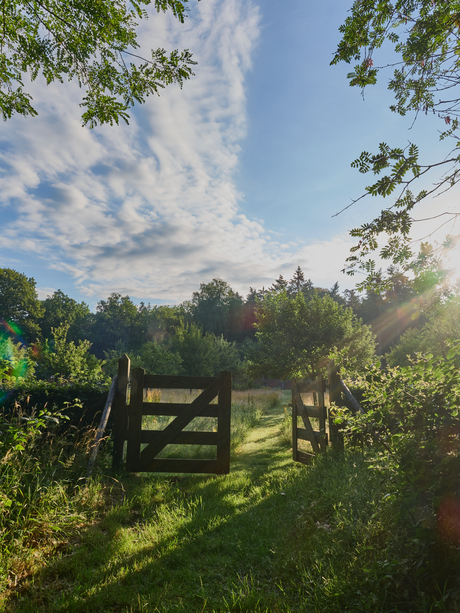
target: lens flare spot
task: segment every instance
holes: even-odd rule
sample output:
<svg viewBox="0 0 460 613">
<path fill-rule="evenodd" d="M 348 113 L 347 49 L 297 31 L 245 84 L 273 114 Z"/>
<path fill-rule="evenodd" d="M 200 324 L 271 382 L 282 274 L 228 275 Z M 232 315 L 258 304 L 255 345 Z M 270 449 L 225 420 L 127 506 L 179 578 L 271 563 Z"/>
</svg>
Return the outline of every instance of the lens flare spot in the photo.
<svg viewBox="0 0 460 613">
<path fill-rule="evenodd" d="M 442 536 L 452 542 L 459 543 L 460 541 L 460 500 L 453 497 L 449 497 L 444 499 L 439 508 L 437 518 L 438 528 Z"/>
<path fill-rule="evenodd" d="M 23 338 L 21 329 L 16 323 L 7 321 L 0 319 L 0 383 L 4 382 L 14 383 L 28 375 L 30 363 L 30 357 L 34 356 L 27 346 Z M 0 404 L 11 394 L 11 390 L 4 389 L 0 391 Z"/>
</svg>

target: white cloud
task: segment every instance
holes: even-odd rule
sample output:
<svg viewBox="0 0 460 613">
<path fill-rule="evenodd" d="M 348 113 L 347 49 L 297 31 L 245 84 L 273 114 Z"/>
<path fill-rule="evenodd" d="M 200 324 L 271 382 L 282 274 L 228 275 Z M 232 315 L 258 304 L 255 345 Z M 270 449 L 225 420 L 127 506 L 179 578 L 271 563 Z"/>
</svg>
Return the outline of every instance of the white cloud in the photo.
<svg viewBox="0 0 460 613">
<path fill-rule="evenodd" d="M 0 152 L 0 165 L 6 170 L 1 179 L 1 204 L 5 215 L 0 245 L 5 260 L 19 243 L 22 251 L 44 259 L 51 271 L 56 270 L 72 275 L 79 290 L 88 296 L 103 297 L 114 291 L 154 300 L 184 300 L 203 282 L 219 275 L 244 294 L 250 286 L 269 285 L 280 273 L 290 277 L 297 265 L 301 265 L 309 276 L 334 282 L 350 244 L 345 238 L 312 246 L 291 247 L 277 243 L 259 221 L 250 220 L 239 207 L 240 197 L 233 179 L 241 143 L 246 131 L 245 82 L 258 36 L 258 8 L 245 0 L 207 0 L 193 9 L 193 15 L 183 27 L 167 15 L 154 15 L 141 29 L 141 40 L 148 46 L 190 48 L 198 62 L 196 76 L 181 89 L 171 87 L 134 112 L 129 126 L 103 127 L 91 131 L 81 127 L 78 103 L 82 93 L 75 84 L 31 85 L 40 114 L 36 119 L 17 117 L 3 127 L 3 142 L 9 145 Z"/>
</svg>

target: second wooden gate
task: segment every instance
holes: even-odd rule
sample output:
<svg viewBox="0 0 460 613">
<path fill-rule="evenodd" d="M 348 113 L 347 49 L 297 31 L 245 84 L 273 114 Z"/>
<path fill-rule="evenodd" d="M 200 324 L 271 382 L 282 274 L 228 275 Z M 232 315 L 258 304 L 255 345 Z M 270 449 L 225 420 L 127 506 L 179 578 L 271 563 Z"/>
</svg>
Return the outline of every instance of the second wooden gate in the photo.
<svg viewBox="0 0 460 613">
<path fill-rule="evenodd" d="M 327 408 L 324 400 L 325 385 L 323 377 L 319 376 L 315 381 L 299 381 L 293 380 L 292 385 L 292 428 L 293 460 L 304 463 L 308 463 L 312 459 L 312 454 L 302 451 L 298 449 L 298 440 L 304 440 L 309 441 L 312 447 L 314 454 L 320 453 L 326 450 L 328 440 L 326 429 Z M 313 403 L 309 405 L 305 404 L 302 398 L 302 394 L 310 394 L 313 398 Z M 319 425 L 319 430 L 314 431 L 309 418 L 314 418 L 318 419 Z M 298 417 L 301 417 L 304 428 L 298 426 Z"/>
</svg>

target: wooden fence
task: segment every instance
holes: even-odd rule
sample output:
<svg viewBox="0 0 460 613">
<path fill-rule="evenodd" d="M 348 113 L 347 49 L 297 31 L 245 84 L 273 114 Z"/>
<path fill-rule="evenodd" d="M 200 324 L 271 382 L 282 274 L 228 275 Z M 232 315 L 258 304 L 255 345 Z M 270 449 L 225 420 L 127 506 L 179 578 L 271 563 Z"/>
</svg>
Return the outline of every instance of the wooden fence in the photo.
<svg viewBox="0 0 460 613">
<path fill-rule="evenodd" d="M 334 417 L 331 410 L 332 403 L 338 406 L 344 406 L 344 396 L 353 407 L 355 411 L 362 411 L 362 409 L 341 378 L 335 365 L 331 362 L 327 371 L 329 401 L 327 406 L 325 400 L 326 387 L 324 378 L 320 376 L 314 381 L 293 381 L 292 388 L 292 426 L 293 460 L 307 464 L 315 454 L 325 452 L 329 443 L 337 448 L 343 448 L 343 438 L 338 427 L 334 422 Z M 305 440 L 310 442 L 313 453 L 300 450 L 298 440 Z M 313 399 L 313 405 L 306 405 L 302 398 L 302 394 L 309 394 Z M 309 418 L 317 418 L 319 425 L 318 431 L 314 429 Z M 303 420 L 303 428 L 298 426 L 298 416 Z"/>
<path fill-rule="evenodd" d="M 231 372 L 221 372 L 218 377 L 197 377 L 148 375 L 142 368 L 134 368 L 130 374 L 130 364 L 128 356 L 123 356 L 119 362 L 117 382 L 117 391 L 114 401 L 114 437 L 113 466 L 119 466 L 123 460 L 124 448 L 126 440 L 126 468 L 133 472 L 168 472 L 228 474 L 230 464 Z M 216 459 L 199 459 L 158 457 L 167 445 L 203 445 L 216 447 Z M 204 390 L 190 403 L 146 402 L 146 389 L 165 389 Z M 185 429 L 195 417 L 217 417 L 217 431 L 196 432 Z M 146 430 L 142 428 L 142 417 L 147 416 L 171 416 L 176 417 L 162 430 Z M 211 404 L 212 400 L 217 397 L 217 404 Z"/>
<path fill-rule="evenodd" d="M 304 440 L 309 441 L 315 454 L 320 453 L 325 451 L 328 440 L 326 429 L 326 424 L 327 408 L 324 401 L 325 384 L 322 376 L 320 376 L 314 381 L 301 381 L 293 380 L 292 385 L 292 431 L 293 453 L 293 460 L 304 463 L 308 463 L 313 455 L 298 449 L 298 440 Z M 302 398 L 302 394 L 309 394 L 313 399 L 313 404 L 306 405 Z M 316 418 L 319 422 L 319 430 L 315 431 L 310 421 L 310 418 Z M 304 428 L 299 428 L 298 423 L 298 416 L 302 419 Z"/>
</svg>

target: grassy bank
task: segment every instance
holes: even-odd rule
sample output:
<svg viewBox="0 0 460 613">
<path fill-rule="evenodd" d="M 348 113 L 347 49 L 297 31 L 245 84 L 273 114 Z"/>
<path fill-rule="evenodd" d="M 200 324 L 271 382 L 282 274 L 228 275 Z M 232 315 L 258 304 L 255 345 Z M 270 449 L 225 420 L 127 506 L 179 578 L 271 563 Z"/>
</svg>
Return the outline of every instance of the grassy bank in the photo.
<svg viewBox="0 0 460 613">
<path fill-rule="evenodd" d="M 284 405 L 270 397 L 264 401 L 265 413 L 255 415 L 234 449 L 230 475 L 223 476 L 111 475 L 101 471 L 90 483 L 61 483 L 69 513 L 68 525 L 62 525 L 50 537 L 22 542 L 22 557 L 14 554 L 12 541 L 8 557 L 8 588 L 3 595 L 2 610 L 14 613 L 140 612 L 159 613 L 290 612 L 343 611 L 401 612 L 457 611 L 455 585 L 459 560 L 453 556 L 452 577 L 446 577 L 430 565 L 434 559 L 429 543 L 418 542 L 401 524 L 391 497 L 391 476 L 372 466 L 364 455 L 358 452 L 339 456 L 330 452 L 308 467 L 292 463 L 290 446 L 282 431 L 286 431 Z M 56 527 L 51 516 L 47 519 L 52 530 Z M 257 404 L 255 398 L 246 405 Z"/>
</svg>

